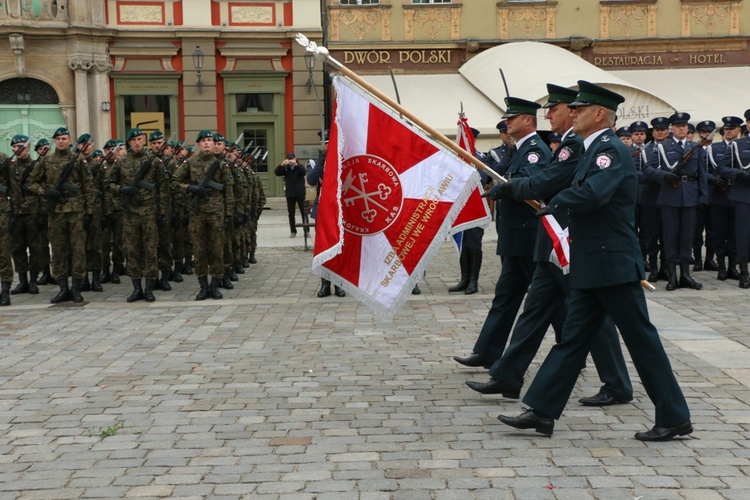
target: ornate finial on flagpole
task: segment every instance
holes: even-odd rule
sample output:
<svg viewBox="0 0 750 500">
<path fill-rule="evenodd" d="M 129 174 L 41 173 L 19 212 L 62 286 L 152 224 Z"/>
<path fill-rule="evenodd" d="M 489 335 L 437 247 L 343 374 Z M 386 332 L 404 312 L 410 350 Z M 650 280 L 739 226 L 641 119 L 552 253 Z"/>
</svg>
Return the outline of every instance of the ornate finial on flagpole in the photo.
<svg viewBox="0 0 750 500">
<path fill-rule="evenodd" d="M 326 62 L 340 69 L 341 64 L 333 58 L 331 57 L 327 48 L 323 46 L 318 46 L 315 42 L 308 39 L 305 35 L 298 33 L 295 40 L 301 45 L 306 48 L 306 51 L 313 53 L 317 59 L 323 62 Z"/>
</svg>

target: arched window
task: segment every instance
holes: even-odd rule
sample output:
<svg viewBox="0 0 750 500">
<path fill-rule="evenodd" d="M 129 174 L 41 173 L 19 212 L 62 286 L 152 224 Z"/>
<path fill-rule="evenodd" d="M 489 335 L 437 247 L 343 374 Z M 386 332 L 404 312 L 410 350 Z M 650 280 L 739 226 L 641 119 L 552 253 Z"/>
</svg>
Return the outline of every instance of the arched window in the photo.
<svg viewBox="0 0 750 500">
<path fill-rule="evenodd" d="M 59 104 L 59 98 L 54 88 L 50 85 L 40 80 L 32 78 L 13 78 L 0 82 L 0 105 L 19 105 L 42 104 Z"/>
</svg>

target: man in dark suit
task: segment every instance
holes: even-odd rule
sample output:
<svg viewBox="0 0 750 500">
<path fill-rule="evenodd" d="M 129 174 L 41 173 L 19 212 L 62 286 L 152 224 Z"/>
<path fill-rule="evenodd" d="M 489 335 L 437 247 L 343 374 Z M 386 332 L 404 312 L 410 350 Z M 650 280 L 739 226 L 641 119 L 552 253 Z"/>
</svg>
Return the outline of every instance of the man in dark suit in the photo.
<svg viewBox="0 0 750 500">
<path fill-rule="evenodd" d="M 570 295 L 569 276 L 557 265 L 550 261 L 553 250 L 553 243 L 543 224 L 539 224 L 534 259 L 536 266 L 524 305 L 524 309 L 517 322 L 509 345 L 501 357 L 490 368 L 491 381 L 484 383 L 466 381 L 467 385 L 475 391 L 485 394 L 502 394 L 506 397 L 518 397 L 525 373 L 537 352 L 551 323 L 559 333 L 567 313 L 567 302 Z M 547 200 L 569 185 L 583 149 L 583 143 L 580 137 L 572 132 L 572 117 L 568 104 L 574 101 L 578 91 L 547 83 L 548 101 L 544 106 L 552 131 L 560 136 L 561 143 L 549 164 L 538 176 L 517 178 L 493 188 L 487 195 L 498 199 L 502 196 L 511 196 L 518 200 L 541 198 Z M 591 347 L 592 357 L 604 385 L 596 395 L 581 399 L 581 403 L 588 406 L 604 406 L 632 401 L 632 389 L 615 326 L 608 317 Z M 553 215 L 553 221 L 561 228 L 568 228 L 568 217 L 566 211 Z"/>
<path fill-rule="evenodd" d="M 502 258 L 502 270 L 496 285 L 493 301 L 471 355 L 467 357 L 454 357 L 455 361 L 466 366 L 489 366 L 502 355 L 517 314 L 530 283 L 534 268 L 533 256 L 537 223 L 534 212 L 527 204 L 508 198 L 499 200 L 497 216 L 498 239 L 497 252 Z M 507 178 L 528 177 L 538 174 L 549 162 L 552 152 L 536 132 L 537 122 L 536 113 L 541 106 L 534 102 L 508 96 L 505 100 L 507 110 L 504 117 L 509 135 L 516 141 L 516 150 L 505 173 Z"/>
<path fill-rule="evenodd" d="M 692 245 L 698 209 L 705 210 L 708 200 L 708 196 L 705 169 L 705 152 L 700 148 L 694 151 L 689 160 L 683 160 L 697 144 L 686 139 L 690 114 L 677 112 L 669 118 L 673 138 L 657 145 L 656 149 L 649 155 L 645 168 L 645 177 L 660 181 L 661 185 L 658 200 L 662 222 L 662 234 L 669 273 L 669 279 L 666 289 L 670 291 L 682 287 L 698 290 L 702 289 L 702 284 L 695 281 L 690 275 L 689 266 L 692 255 Z M 679 263 L 680 269 L 679 283 L 676 272 L 676 268 Z"/>
<path fill-rule="evenodd" d="M 552 435 L 555 420 L 560 417 L 577 379 L 583 362 L 595 336 L 608 314 L 620 331 L 647 393 L 655 405 L 656 425 L 649 431 L 636 433 L 636 439 L 647 441 L 662 441 L 693 432 L 689 411 L 655 327 L 650 322 L 643 289 L 639 283 L 643 278 L 643 263 L 634 228 L 634 215 L 637 180 L 631 154 L 611 129 L 618 105 L 625 101 L 623 97 L 602 87 L 580 80 L 577 100 L 569 105 L 573 110 L 573 131 L 582 137 L 585 151 L 576 168 L 571 186 L 554 196 L 540 214 L 569 211 L 571 248 L 571 297 L 561 342 L 553 346 L 523 400 L 531 408 L 518 417 L 498 416 L 501 422 L 519 429 L 534 429 L 545 435 Z"/>
</svg>

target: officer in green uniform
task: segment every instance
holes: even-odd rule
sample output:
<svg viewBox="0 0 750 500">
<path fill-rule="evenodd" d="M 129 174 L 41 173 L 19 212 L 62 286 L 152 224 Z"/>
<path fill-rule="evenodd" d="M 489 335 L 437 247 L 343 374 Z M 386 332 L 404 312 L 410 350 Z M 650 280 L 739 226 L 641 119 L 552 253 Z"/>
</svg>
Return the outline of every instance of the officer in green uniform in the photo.
<svg viewBox="0 0 750 500">
<path fill-rule="evenodd" d="M 163 174 L 163 168 L 160 160 L 149 156 L 145 148 L 145 135 L 141 129 L 134 128 L 127 132 L 127 141 L 130 151 L 116 162 L 107 174 L 107 180 L 111 191 L 122 193 L 123 225 L 127 271 L 134 288 L 132 293 L 127 299 L 127 303 L 143 299 L 149 302 L 156 300 L 153 291 L 158 275 L 158 247 L 157 228 L 165 223 L 169 207 L 169 197 L 163 194 L 170 189 Z M 142 285 L 142 277 L 146 277 L 145 290 Z"/>
<path fill-rule="evenodd" d="M 86 230 L 92 221 L 92 187 L 91 178 L 86 165 L 80 157 L 92 144 L 86 143 L 80 148 L 74 151 L 70 149 L 71 140 L 70 133 L 66 128 L 60 127 L 53 134 L 56 149 L 54 153 L 45 156 L 29 177 L 28 188 L 43 197 L 49 213 L 48 224 L 48 231 L 52 252 L 52 264 L 53 278 L 59 283 L 60 291 L 50 302 L 57 303 L 68 301 L 83 302 L 81 287 L 86 271 Z M 68 284 L 68 274 L 72 275 L 72 289 Z"/>
<path fill-rule="evenodd" d="M 26 186 L 30 174 L 38 162 L 30 158 L 30 139 L 24 135 L 15 135 L 11 140 L 11 146 L 15 153 L 15 157 L 10 171 L 18 188 L 18 196 L 14 203 L 14 224 L 11 230 L 13 260 L 19 279 L 19 284 L 11 291 L 11 295 L 23 293 L 39 294 L 37 278 L 42 269 L 43 263 L 40 232 L 37 227 L 37 220 L 40 210 L 40 200 L 36 193 L 29 191 Z"/>
<path fill-rule="evenodd" d="M 40 202 L 38 215 L 36 221 L 36 227 L 39 233 L 40 243 L 42 250 L 42 260 L 43 264 L 41 277 L 37 280 L 39 285 L 43 285 L 56 284 L 52 277 L 50 268 L 51 264 L 50 247 L 48 236 L 48 219 L 44 205 Z M 37 163 L 50 152 L 49 142 L 46 138 L 42 138 L 34 145 L 34 150 L 37 155 Z"/>
<path fill-rule="evenodd" d="M 500 421 L 517 429 L 533 429 L 550 436 L 569 398 L 596 333 L 609 314 L 620 331 L 645 389 L 655 406 L 656 425 L 649 431 L 635 433 L 636 439 L 644 441 L 662 441 L 693 432 L 688 408 L 656 329 L 650 322 L 643 289 L 640 283 L 644 276 L 643 261 L 634 228 L 634 218 L 637 188 L 637 175 L 631 154 L 612 130 L 618 105 L 625 101 L 623 97 L 607 89 L 581 80 L 576 100 L 569 105 L 573 110 L 573 131 L 583 139 L 584 153 L 575 171 L 571 186 L 555 195 L 539 215 L 569 211 L 571 298 L 561 340 L 551 350 L 538 372 L 523 400 L 530 409 L 518 417 L 498 416 Z"/>
<path fill-rule="evenodd" d="M 10 290 L 13 278 L 12 250 L 10 233 L 16 222 L 15 210 L 18 203 L 18 195 L 17 183 L 13 172 L 16 168 L 15 159 L 11 160 L 7 155 L 0 153 L 0 199 L 0 282 L 1 286 L 0 297 L 0 306 L 7 306 L 11 305 Z M 17 151 L 23 149 L 23 143 L 17 143 L 13 149 Z M 25 142 L 25 149 L 28 149 L 28 142 Z"/>
<path fill-rule="evenodd" d="M 224 298 L 218 288 L 224 275 L 223 247 L 225 234 L 223 229 L 231 224 L 234 204 L 232 187 L 227 184 L 232 181 L 229 173 L 221 164 L 221 159 L 214 155 L 213 132 L 203 129 L 196 137 L 198 152 L 178 168 L 173 177 L 172 184 L 188 193 L 188 207 L 194 198 L 197 204 L 196 211 L 190 214 L 189 226 L 194 247 L 195 261 L 195 272 L 198 277 L 200 288 L 195 300 L 205 300 L 209 294 L 215 299 Z M 208 276 L 209 272 L 212 278 L 209 291 Z M 215 166 L 218 166 L 210 177 L 208 175 Z"/>
</svg>

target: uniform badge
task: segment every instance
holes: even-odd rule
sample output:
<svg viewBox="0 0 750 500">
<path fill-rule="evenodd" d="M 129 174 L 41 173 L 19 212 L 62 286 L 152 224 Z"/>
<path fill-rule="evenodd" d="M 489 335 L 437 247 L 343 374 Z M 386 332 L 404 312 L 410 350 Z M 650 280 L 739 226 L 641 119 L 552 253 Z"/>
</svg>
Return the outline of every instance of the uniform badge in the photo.
<svg viewBox="0 0 750 500">
<path fill-rule="evenodd" d="M 611 157 L 609 155 L 605 154 L 601 154 L 596 157 L 596 161 L 595 162 L 597 166 L 601 169 L 605 169 L 609 167 L 611 165 L 612 161 Z"/>
<path fill-rule="evenodd" d="M 605 135 L 604 134 L 601 138 L 601 142 L 609 142 L 609 137 Z"/>
<path fill-rule="evenodd" d="M 527 157 L 527 162 L 533 164 L 538 162 L 540 158 L 538 154 L 534 152 L 531 152 Z"/>
<path fill-rule="evenodd" d="M 564 161 L 571 157 L 572 153 L 572 152 L 569 147 L 565 147 L 560 150 L 560 151 L 558 155 L 558 159 Z"/>
<path fill-rule="evenodd" d="M 536 139 L 531 139 L 529 143 L 532 147 L 533 146 L 537 145 Z"/>
</svg>

